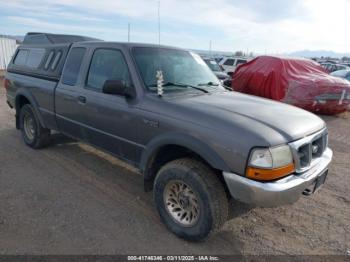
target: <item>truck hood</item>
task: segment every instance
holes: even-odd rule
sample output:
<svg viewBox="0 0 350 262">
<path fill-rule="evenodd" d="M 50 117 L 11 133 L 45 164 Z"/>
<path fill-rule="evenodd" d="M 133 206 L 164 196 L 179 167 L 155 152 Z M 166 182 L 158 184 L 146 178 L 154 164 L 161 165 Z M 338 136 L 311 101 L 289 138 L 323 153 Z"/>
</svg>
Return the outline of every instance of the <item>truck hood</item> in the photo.
<svg viewBox="0 0 350 262">
<path fill-rule="evenodd" d="M 271 100 L 235 92 L 218 92 L 207 95 L 193 96 L 177 101 L 188 109 L 204 112 L 207 117 L 195 121 L 202 121 L 202 124 L 212 122 L 210 127 L 215 126 L 216 119 L 221 119 L 221 121 L 228 122 L 233 126 L 242 126 L 244 130 L 254 130 L 259 135 L 259 126 L 261 131 L 260 135 L 265 136 L 268 132 L 271 137 L 279 135 L 289 142 L 296 140 L 316 132 L 325 127 L 325 123 L 322 119 L 315 115 L 302 109 L 289 105 Z"/>
</svg>

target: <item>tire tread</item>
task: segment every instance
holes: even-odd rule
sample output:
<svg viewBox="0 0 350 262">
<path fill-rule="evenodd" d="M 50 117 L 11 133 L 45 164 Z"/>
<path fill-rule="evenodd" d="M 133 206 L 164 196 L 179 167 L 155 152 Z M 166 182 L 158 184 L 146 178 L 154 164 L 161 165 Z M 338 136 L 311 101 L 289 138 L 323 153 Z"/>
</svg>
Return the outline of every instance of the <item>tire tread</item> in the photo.
<svg viewBox="0 0 350 262">
<path fill-rule="evenodd" d="M 202 162 L 192 158 L 180 158 L 167 163 L 159 170 L 158 174 L 163 173 L 166 169 L 176 167 L 183 167 L 188 168 L 196 172 L 194 173 L 199 176 L 201 183 L 204 183 L 203 187 L 209 196 L 211 209 L 212 210 L 213 222 L 211 230 L 208 236 L 216 233 L 219 231 L 226 221 L 228 216 L 228 200 L 226 192 L 224 186 L 218 176 L 209 166 Z M 157 175 L 155 183 L 157 183 Z"/>
<path fill-rule="evenodd" d="M 36 135 L 35 139 L 33 143 L 28 143 L 24 138 L 25 143 L 29 146 L 35 149 L 39 149 L 45 147 L 49 144 L 50 140 L 50 129 L 44 128 L 41 124 L 34 110 L 33 106 L 29 104 L 24 104 L 26 105 L 23 105 L 20 111 L 20 128 L 22 132 L 22 136 L 25 136 L 23 128 L 23 118 L 22 114 L 26 111 L 30 112 L 33 116 L 37 126 Z"/>
</svg>

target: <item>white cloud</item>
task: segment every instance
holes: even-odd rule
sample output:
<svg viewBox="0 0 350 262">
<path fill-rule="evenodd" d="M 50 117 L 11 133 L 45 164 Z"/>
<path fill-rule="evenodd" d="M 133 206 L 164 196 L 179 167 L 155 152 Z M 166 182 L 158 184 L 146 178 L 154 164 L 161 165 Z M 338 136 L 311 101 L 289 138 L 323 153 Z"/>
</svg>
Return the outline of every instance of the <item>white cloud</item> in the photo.
<svg viewBox="0 0 350 262">
<path fill-rule="evenodd" d="M 277 53 L 303 49 L 330 49 L 341 52 L 349 52 L 350 38 L 347 27 L 350 4 L 350 0 L 299 0 L 295 1 L 281 0 L 264 1 L 260 0 L 230 0 L 161 0 L 162 41 L 167 44 L 179 45 L 194 48 L 207 48 L 210 39 L 212 40 L 213 48 L 230 51 L 239 49 L 260 52 L 268 52 Z M 126 32 L 123 25 L 117 25 L 112 22 L 114 17 L 121 17 L 131 21 L 135 19 L 153 23 L 157 22 L 157 8 L 158 2 L 154 0 L 105 0 L 101 1 L 85 0 L 57 0 L 45 1 L 33 0 L 29 2 L 24 0 L 14 0 L 3 4 L 3 8 L 19 12 L 8 19 L 15 23 L 20 24 L 24 19 L 28 19 L 26 25 L 31 25 L 37 29 L 79 32 L 86 34 L 91 34 L 109 39 L 114 35 L 125 36 Z M 132 27 L 133 39 L 138 41 L 155 42 L 157 38 L 157 29 L 152 30 Z M 51 22 L 49 17 L 62 18 L 65 23 Z M 196 33 L 192 35 L 191 27 L 200 27 L 202 34 Z M 84 26 L 84 22 L 94 23 L 92 26 Z M 69 27 L 64 25 L 68 21 L 72 22 Z M 176 29 L 181 24 L 182 29 Z M 21 13 L 25 16 L 17 15 Z"/>
</svg>

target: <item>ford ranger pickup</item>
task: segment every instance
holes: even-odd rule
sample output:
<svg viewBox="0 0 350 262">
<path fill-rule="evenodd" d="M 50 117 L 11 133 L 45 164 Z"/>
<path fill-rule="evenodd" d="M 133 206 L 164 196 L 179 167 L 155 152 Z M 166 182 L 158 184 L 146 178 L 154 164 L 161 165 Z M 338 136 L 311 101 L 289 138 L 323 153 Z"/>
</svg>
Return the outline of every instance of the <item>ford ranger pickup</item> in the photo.
<svg viewBox="0 0 350 262">
<path fill-rule="evenodd" d="M 286 104 L 226 90 L 201 58 L 193 52 L 173 47 L 147 44 L 107 42 L 80 36 L 39 33 L 28 33 L 9 64 L 5 80 L 8 105 L 15 110 L 16 127 L 20 130 L 25 144 L 35 149 L 49 145 L 51 131 L 58 132 L 106 151 L 136 167 L 143 173 L 145 191 L 153 191 L 155 203 L 161 219 L 170 231 L 182 238 L 193 241 L 204 239 L 212 232 L 217 232 L 227 219 L 229 198 L 256 206 L 269 207 L 294 203 L 303 195 L 312 195 L 324 184 L 333 153 L 328 146 L 328 132 L 323 120 L 311 113 Z"/>
</svg>

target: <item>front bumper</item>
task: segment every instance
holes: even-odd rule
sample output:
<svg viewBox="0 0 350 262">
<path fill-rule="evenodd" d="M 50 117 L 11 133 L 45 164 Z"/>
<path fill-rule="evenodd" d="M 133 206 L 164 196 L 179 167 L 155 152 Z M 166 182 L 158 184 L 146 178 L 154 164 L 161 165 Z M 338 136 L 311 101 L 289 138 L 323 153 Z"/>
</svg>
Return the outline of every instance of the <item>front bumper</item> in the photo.
<svg viewBox="0 0 350 262">
<path fill-rule="evenodd" d="M 279 180 L 271 182 L 259 182 L 228 172 L 223 172 L 224 178 L 231 194 L 233 198 L 246 203 L 264 207 L 272 207 L 296 202 L 300 197 L 302 193 L 306 189 L 312 184 L 314 183 L 318 176 L 322 175 L 327 170 L 332 158 L 333 153 L 331 149 L 327 148 L 323 154 L 313 166 L 308 170 L 300 174 L 293 174 Z"/>
</svg>

